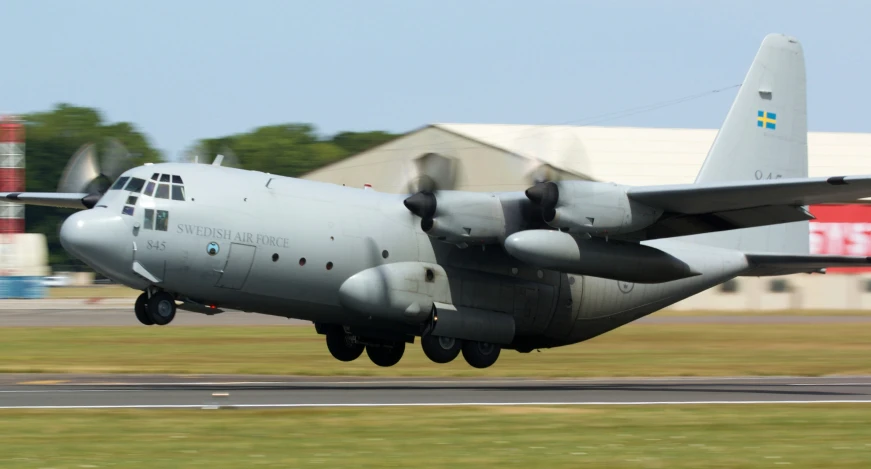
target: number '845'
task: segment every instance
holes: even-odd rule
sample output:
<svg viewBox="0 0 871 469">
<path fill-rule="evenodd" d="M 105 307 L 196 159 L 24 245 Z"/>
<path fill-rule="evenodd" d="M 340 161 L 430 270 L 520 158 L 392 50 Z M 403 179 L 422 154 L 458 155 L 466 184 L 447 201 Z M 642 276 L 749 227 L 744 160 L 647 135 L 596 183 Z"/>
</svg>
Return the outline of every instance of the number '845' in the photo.
<svg viewBox="0 0 871 469">
<path fill-rule="evenodd" d="M 165 241 L 153 241 L 149 240 L 147 243 L 147 248 L 150 250 L 154 250 L 163 251 L 166 249 L 166 245 Z"/>
</svg>

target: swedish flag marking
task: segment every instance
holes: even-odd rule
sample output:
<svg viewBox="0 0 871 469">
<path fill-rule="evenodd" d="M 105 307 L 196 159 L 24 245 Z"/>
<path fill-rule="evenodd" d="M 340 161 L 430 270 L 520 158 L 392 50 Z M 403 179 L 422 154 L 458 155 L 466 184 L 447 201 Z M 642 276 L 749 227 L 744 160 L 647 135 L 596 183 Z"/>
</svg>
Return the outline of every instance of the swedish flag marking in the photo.
<svg viewBox="0 0 871 469">
<path fill-rule="evenodd" d="M 762 128 L 763 127 L 767 129 L 774 130 L 776 127 L 776 113 L 766 112 L 762 110 L 759 110 L 757 115 L 758 119 L 757 122 L 757 126 Z"/>
</svg>

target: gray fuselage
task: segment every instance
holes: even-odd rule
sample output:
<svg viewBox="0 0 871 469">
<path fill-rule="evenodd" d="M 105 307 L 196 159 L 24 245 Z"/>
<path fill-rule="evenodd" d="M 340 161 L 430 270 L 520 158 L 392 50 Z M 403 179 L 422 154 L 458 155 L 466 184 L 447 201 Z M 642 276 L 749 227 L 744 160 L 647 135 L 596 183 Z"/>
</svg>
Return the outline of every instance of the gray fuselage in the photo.
<svg viewBox="0 0 871 469">
<path fill-rule="evenodd" d="M 183 180 L 185 201 L 164 199 L 118 189 L 107 191 L 95 208 L 71 215 L 63 229 L 68 238 L 84 240 L 65 247 L 97 271 L 121 283 L 140 290 L 153 285 L 196 302 L 226 308 L 348 326 L 392 328 L 414 335 L 417 331 L 405 325 L 381 321 L 341 306 L 338 293 L 343 283 L 355 274 L 379 265 L 403 262 L 433 263 L 443 267 L 449 278 L 452 304 L 513 315 L 517 334 L 512 347 L 522 350 L 576 343 L 606 332 L 736 276 L 748 267 L 742 253 L 676 241 L 649 243 L 687 263 L 702 275 L 664 283 L 636 284 L 538 269 L 512 258 L 499 245 L 475 246 L 463 249 L 431 238 L 420 230 L 420 220 L 404 208 L 403 196 L 215 166 L 167 163 L 134 168 L 122 176 L 150 180 L 152 173 L 174 175 Z M 145 218 L 146 210 L 161 211 L 164 231 Z"/>
</svg>

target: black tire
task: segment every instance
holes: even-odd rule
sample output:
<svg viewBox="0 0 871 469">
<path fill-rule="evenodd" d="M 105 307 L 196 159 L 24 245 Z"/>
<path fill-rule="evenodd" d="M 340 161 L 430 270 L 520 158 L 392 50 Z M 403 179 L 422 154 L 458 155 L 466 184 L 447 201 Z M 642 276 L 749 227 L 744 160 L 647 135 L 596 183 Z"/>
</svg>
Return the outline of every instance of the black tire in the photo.
<svg viewBox="0 0 871 469">
<path fill-rule="evenodd" d="M 388 346 L 382 346 L 372 345 L 366 346 L 366 351 L 368 356 L 373 363 L 382 367 L 389 367 L 395 365 L 400 361 L 404 353 L 405 347 L 405 342 L 396 342 Z"/>
<path fill-rule="evenodd" d="M 333 357 L 342 362 L 350 362 L 356 360 L 362 353 L 365 347 L 361 344 L 351 343 L 347 340 L 347 335 L 341 327 L 335 327 L 326 332 L 326 343 L 329 351 Z"/>
<path fill-rule="evenodd" d="M 148 326 L 155 325 L 149 314 L 147 308 L 147 293 L 142 293 L 137 299 L 135 303 L 134 308 L 135 315 L 138 321 L 144 325 Z"/>
<path fill-rule="evenodd" d="M 159 292 L 152 296 L 148 301 L 148 308 L 147 306 L 148 315 L 155 325 L 163 326 L 169 324 L 174 318 L 176 314 L 176 305 L 173 296 L 165 292 Z"/>
<path fill-rule="evenodd" d="M 491 367 L 497 360 L 501 351 L 501 347 L 495 344 L 471 341 L 465 341 L 462 347 L 463 356 L 469 365 L 481 369 Z"/>
<path fill-rule="evenodd" d="M 435 363 L 442 364 L 448 363 L 454 360 L 460 354 L 462 347 L 462 341 L 457 339 L 435 336 L 430 334 L 421 337 L 421 346 L 426 356 Z"/>
</svg>

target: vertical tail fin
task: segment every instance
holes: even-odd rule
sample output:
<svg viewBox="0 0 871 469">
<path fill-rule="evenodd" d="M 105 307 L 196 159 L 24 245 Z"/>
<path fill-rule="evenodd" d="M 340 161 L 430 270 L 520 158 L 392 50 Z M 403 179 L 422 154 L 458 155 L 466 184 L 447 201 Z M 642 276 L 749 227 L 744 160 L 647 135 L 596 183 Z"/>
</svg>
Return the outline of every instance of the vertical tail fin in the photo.
<svg viewBox="0 0 871 469">
<path fill-rule="evenodd" d="M 723 125 L 718 134 L 696 179 L 697 184 L 729 181 L 808 177 L 805 63 L 801 44 L 794 38 L 778 34 L 772 34 L 765 37 Z M 715 233 L 693 237 L 696 242 L 747 251 L 762 252 L 807 253 L 809 243 L 808 222 L 793 223 Z"/>
</svg>

